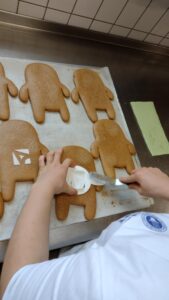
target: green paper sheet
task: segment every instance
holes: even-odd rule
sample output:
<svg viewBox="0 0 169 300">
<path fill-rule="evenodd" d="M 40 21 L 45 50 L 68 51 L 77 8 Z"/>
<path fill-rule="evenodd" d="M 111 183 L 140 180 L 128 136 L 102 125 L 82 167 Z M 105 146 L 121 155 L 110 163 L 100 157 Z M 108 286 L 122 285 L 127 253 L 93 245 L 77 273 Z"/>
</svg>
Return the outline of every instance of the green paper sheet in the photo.
<svg viewBox="0 0 169 300">
<path fill-rule="evenodd" d="M 130 102 L 132 109 L 142 133 L 147 146 L 152 155 L 153 156 L 160 155 L 169 154 L 169 143 L 163 129 L 158 116 L 153 102 Z"/>
</svg>

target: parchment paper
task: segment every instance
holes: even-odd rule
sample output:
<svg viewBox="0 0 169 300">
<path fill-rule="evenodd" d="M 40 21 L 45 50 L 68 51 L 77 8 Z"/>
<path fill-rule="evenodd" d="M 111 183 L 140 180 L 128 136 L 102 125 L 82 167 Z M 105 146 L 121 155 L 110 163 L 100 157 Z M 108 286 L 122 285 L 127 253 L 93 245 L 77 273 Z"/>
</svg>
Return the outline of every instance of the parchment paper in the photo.
<svg viewBox="0 0 169 300">
<path fill-rule="evenodd" d="M 81 102 L 75 105 L 69 97 L 66 101 L 70 114 L 70 123 L 65 123 L 62 121 L 59 113 L 46 112 L 46 116 L 45 123 L 40 125 L 36 123 L 33 117 L 31 106 L 29 102 L 25 104 L 20 101 L 19 98 L 14 99 L 9 96 L 10 108 L 10 119 L 18 119 L 28 121 L 34 126 L 38 133 L 40 141 L 51 150 L 68 145 L 79 145 L 89 150 L 91 144 L 94 140 L 93 132 L 92 128 L 93 124 L 88 118 Z M 129 190 L 125 191 L 118 191 L 107 194 L 104 191 L 100 193 L 97 192 L 97 209 L 95 218 L 98 218 L 132 210 L 144 208 L 153 204 L 153 200 L 149 198 L 144 198 L 133 191 Z M 15 198 L 9 203 L 5 203 L 5 212 L 3 217 L 0 221 L 0 240 L 9 239 L 17 218 L 28 196 L 32 184 L 29 182 L 27 183 L 17 183 L 16 185 Z M 7 58 L 2 58 L 1 56 L 0 60 L 5 69 L 6 76 L 14 82 L 19 89 L 25 82 L 24 71 L 26 65 L 33 62 L 32 60 L 26 60 Z M 116 112 L 116 120 L 122 128 L 130 141 L 132 142 L 132 140 L 122 112 L 111 76 L 107 67 L 99 68 L 85 66 L 85 68 L 90 68 L 98 72 L 106 86 L 109 87 L 114 94 L 115 98 L 112 102 Z M 84 217 L 84 211 L 83 207 L 75 206 L 70 206 L 68 218 L 62 222 L 58 221 L 55 216 L 54 205 L 54 201 L 51 215 L 50 230 L 52 230 L 58 227 L 86 221 Z M 71 91 L 74 87 L 73 78 L 73 71 L 82 66 L 64 64 L 60 64 L 52 62 L 46 62 L 56 70 L 62 83 L 66 85 Z M 100 162 L 98 159 L 95 163 L 97 172 L 104 173 Z M 107 114 L 103 112 L 99 112 L 98 115 L 99 119 L 108 118 Z M 126 174 L 126 170 L 116 170 L 117 177 Z M 133 158 L 136 167 L 140 165 L 137 155 Z"/>
</svg>

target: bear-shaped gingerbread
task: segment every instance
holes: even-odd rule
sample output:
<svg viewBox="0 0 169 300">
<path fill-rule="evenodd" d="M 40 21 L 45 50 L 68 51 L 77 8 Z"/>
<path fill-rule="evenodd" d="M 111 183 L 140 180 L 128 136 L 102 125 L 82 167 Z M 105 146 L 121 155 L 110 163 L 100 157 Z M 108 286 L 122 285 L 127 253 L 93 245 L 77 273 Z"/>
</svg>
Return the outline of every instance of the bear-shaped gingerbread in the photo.
<svg viewBox="0 0 169 300">
<path fill-rule="evenodd" d="M 134 169 L 134 165 L 131 154 L 132 155 L 136 153 L 134 145 L 126 139 L 125 135 L 120 127 L 115 121 L 103 119 L 96 122 L 93 126 L 95 138 L 95 142 L 91 146 L 91 152 L 94 158 L 100 158 L 105 174 L 110 177 L 115 178 L 115 168 L 125 168 L 129 174 Z"/>
<path fill-rule="evenodd" d="M 10 111 L 9 105 L 8 92 L 12 97 L 16 97 L 18 94 L 18 90 L 14 83 L 12 81 L 5 77 L 5 72 L 2 64 L 0 62 L 0 120 L 4 121 L 9 119 Z"/>
<path fill-rule="evenodd" d="M 78 103 L 81 98 L 81 100 L 83 105 L 89 118 L 92 122 L 96 122 L 98 118 L 97 119 L 97 115 L 96 110 L 105 111 L 106 111 L 110 119 L 114 119 L 115 117 L 115 112 L 112 104 L 110 100 L 114 99 L 113 98 L 113 95 L 110 89 L 107 88 L 104 84 L 98 73 L 92 70 L 86 69 L 79 69 L 75 71 L 73 75 L 74 81 L 76 87 L 74 89 L 71 94 L 72 100 L 76 103 Z"/>
<path fill-rule="evenodd" d="M 49 151 L 44 145 L 40 143 L 37 133 L 33 126 L 29 123 L 24 121 L 18 120 L 10 120 L 0 125 L 0 142 L 1 140 L 0 149 L 0 174 L 1 198 L 5 201 L 12 201 L 15 191 L 15 183 L 19 181 L 21 182 L 26 181 L 34 181 L 38 174 L 38 159 L 41 154 L 45 154 Z M 3 209 L 1 209 L 1 217 L 3 214 Z"/>
<path fill-rule="evenodd" d="M 50 66 L 46 64 L 38 63 L 33 63 L 26 66 L 25 72 L 25 77 L 26 83 L 22 86 L 20 90 L 19 95 L 21 101 L 26 102 L 30 100 L 35 120 L 39 123 L 43 123 L 45 119 L 45 111 L 58 112 L 60 113 L 62 120 L 66 122 L 69 121 L 69 113 L 64 97 L 69 97 L 70 95 L 68 88 L 60 82 L 59 78 L 56 71 Z"/>
<path fill-rule="evenodd" d="M 4 212 L 4 202 L 2 197 L 2 193 L 0 193 L 0 218 L 3 216 Z"/>
<path fill-rule="evenodd" d="M 62 194 L 55 196 L 55 208 L 56 216 L 59 220 L 63 220 L 67 218 L 69 211 L 69 209 L 70 205 L 74 205 L 83 206 L 84 208 L 84 214 L 86 219 L 89 220 L 93 219 L 95 215 L 96 211 L 96 193 L 95 189 L 97 189 L 98 188 L 91 185 L 90 189 L 84 194 L 79 195 L 75 195 L 69 196 L 71 195 Z M 83 148 L 79 146 L 64 146 L 63 151 L 61 159 L 62 161 L 67 158 L 71 158 L 76 164 L 81 166 L 91 172 L 95 171 L 95 167 L 93 158 L 90 152 L 84 148 Z"/>
</svg>

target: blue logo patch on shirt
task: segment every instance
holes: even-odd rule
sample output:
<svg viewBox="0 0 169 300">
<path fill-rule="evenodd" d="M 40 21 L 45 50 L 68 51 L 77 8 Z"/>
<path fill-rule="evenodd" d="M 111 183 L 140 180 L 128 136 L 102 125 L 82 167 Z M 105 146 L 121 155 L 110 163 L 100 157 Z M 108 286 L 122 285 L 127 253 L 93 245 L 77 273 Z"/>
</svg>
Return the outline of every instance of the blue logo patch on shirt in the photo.
<svg viewBox="0 0 169 300">
<path fill-rule="evenodd" d="M 142 220 L 145 226 L 149 228 L 151 230 L 159 232 L 165 232 L 167 229 L 167 227 L 165 223 L 158 217 L 152 214 L 148 214 L 144 213 L 142 215 Z"/>
</svg>

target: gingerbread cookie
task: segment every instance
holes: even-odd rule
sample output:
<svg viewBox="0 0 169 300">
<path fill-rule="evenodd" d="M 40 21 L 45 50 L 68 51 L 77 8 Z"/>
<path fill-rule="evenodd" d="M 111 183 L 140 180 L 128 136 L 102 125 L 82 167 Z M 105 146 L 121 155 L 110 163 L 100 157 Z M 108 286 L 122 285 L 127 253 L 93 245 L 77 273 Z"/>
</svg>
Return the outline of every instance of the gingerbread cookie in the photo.
<svg viewBox="0 0 169 300">
<path fill-rule="evenodd" d="M 63 220 L 67 218 L 69 210 L 70 205 L 74 205 L 83 206 L 84 208 L 84 214 L 86 219 L 89 220 L 93 219 L 95 215 L 96 211 L 96 194 L 95 187 L 91 186 L 89 190 L 85 194 L 79 195 L 74 195 L 72 196 L 64 194 L 58 195 L 55 198 L 55 202 L 56 216 L 59 220 Z M 71 158 L 76 164 L 81 166 L 85 168 L 89 171 L 95 171 L 95 168 L 94 161 L 89 151 L 81 147 L 77 146 L 67 146 L 63 148 L 62 161 L 67 158 Z"/>
<path fill-rule="evenodd" d="M 134 145 L 127 140 L 121 128 L 115 121 L 111 120 L 98 120 L 94 125 L 94 133 L 96 140 L 91 146 L 91 152 L 94 158 L 98 158 L 100 157 L 103 168 L 106 175 L 115 178 L 115 168 L 126 168 L 129 175 L 134 168 L 134 164 L 131 155 L 136 153 Z"/>
<path fill-rule="evenodd" d="M 2 197 L 2 193 L 0 193 L 0 218 L 3 216 L 4 212 L 4 202 Z"/>
<path fill-rule="evenodd" d="M 43 123 L 45 119 L 45 111 L 59 112 L 61 116 L 62 120 L 66 122 L 69 121 L 69 113 L 64 97 L 69 97 L 70 95 L 68 88 L 60 82 L 59 78 L 55 70 L 50 66 L 46 64 L 38 63 L 32 63 L 27 66 L 25 70 L 25 78 L 26 82 L 21 88 L 19 94 L 21 101 L 26 102 L 30 100 L 35 120 L 39 123 Z"/>
<path fill-rule="evenodd" d="M 113 94 L 104 84 L 102 80 L 99 76 L 97 72 L 87 69 L 79 69 L 75 71 L 73 75 L 76 88 L 75 87 L 71 94 L 72 100 L 76 103 L 78 103 L 80 99 L 81 99 L 87 114 L 89 118 L 92 122 L 96 122 L 98 118 L 97 117 L 96 110 L 106 111 L 110 119 L 114 119 L 115 118 L 115 114 L 113 106 L 111 102 L 109 101 L 113 99 Z"/>
<path fill-rule="evenodd" d="M 49 151 L 45 146 L 40 143 L 38 136 L 36 131 L 30 123 L 24 121 L 18 120 L 10 120 L 0 125 L 0 138 L 1 142 L 0 147 L 0 184 L 2 197 L 3 201 L 11 201 L 14 195 L 15 189 L 15 183 L 18 181 L 33 181 L 36 179 L 38 172 L 38 159 L 41 154 L 45 154 Z"/>
<path fill-rule="evenodd" d="M 16 97 L 18 94 L 18 90 L 14 83 L 12 81 L 5 77 L 5 72 L 2 64 L 0 62 L 0 120 L 2 120 L 4 121 L 9 119 L 10 111 L 9 105 L 8 92 L 12 97 Z"/>
</svg>

